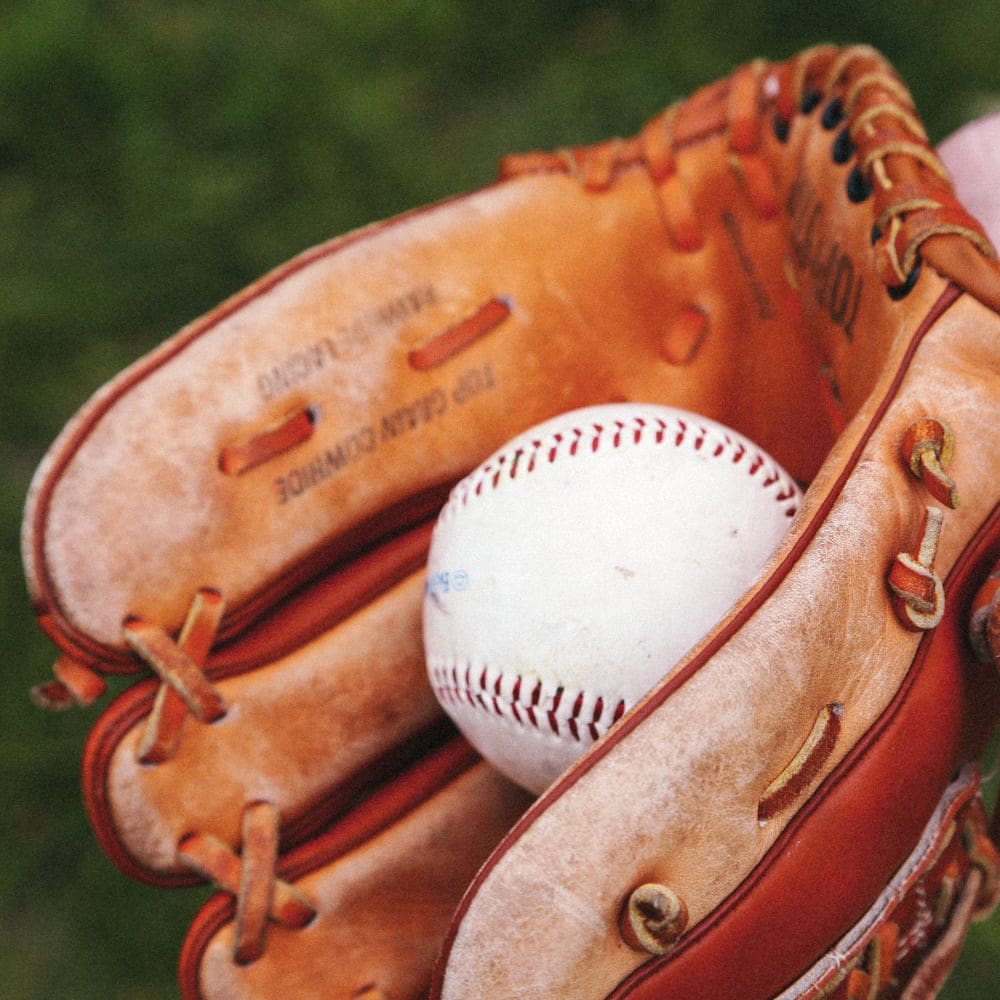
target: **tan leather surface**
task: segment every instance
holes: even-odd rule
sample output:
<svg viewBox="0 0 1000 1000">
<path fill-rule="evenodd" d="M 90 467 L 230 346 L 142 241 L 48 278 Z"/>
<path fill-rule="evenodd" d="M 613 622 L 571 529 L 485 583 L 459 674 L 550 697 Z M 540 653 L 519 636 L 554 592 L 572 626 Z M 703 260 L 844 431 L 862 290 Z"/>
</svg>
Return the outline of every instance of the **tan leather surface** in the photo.
<svg viewBox="0 0 1000 1000">
<path fill-rule="evenodd" d="M 402 999 L 418 997 L 426 988 L 429 971 L 454 908 L 479 864 L 528 803 L 529 797 L 484 764 L 479 764 L 405 818 L 353 852 L 295 882 L 318 905 L 319 915 L 307 928 L 293 931 L 273 925 L 269 930 L 266 958 L 248 966 L 234 965 L 231 956 L 231 924 L 221 928 L 205 948 L 197 994 L 205 997 L 273 1000 L 277 997 L 358 997 L 366 986 L 383 991 L 378 995 Z"/>
<path fill-rule="evenodd" d="M 119 737 L 104 780 L 115 834 L 136 865 L 158 872 L 177 871 L 176 848 L 181 836 L 196 830 L 237 846 L 243 805 L 261 799 L 275 804 L 286 824 L 317 804 L 394 745 L 401 743 L 437 718 L 441 711 L 427 686 L 419 630 L 419 609 L 423 591 L 422 574 L 416 574 L 337 628 L 268 667 L 220 681 L 217 686 L 230 708 L 225 718 L 207 727 L 187 718 L 175 756 L 157 766 L 139 763 L 136 750 L 145 724 L 143 720 Z"/>
<path fill-rule="evenodd" d="M 320 249 L 197 325 L 107 389 L 66 431 L 39 472 L 27 515 L 26 557 L 30 584 L 40 612 L 55 617 L 64 644 L 91 654 L 121 656 L 121 620 L 133 613 L 175 630 L 198 586 L 218 588 L 232 613 L 336 536 L 378 510 L 463 473 L 514 432 L 558 410 L 622 397 L 667 401 L 734 424 L 801 478 L 809 478 L 829 437 L 818 411 L 816 345 L 788 337 L 782 323 L 757 323 L 734 245 L 721 221 L 707 218 L 705 246 L 694 254 L 677 254 L 669 244 L 646 172 L 632 167 L 605 193 L 590 195 L 571 177 L 549 174 L 522 177 Z M 773 301 L 782 293 L 784 247 L 759 240 L 732 172 L 714 170 L 725 147 L 720 140 L 691 149 L 688 181 L 719 201 L 731 202 Z M 237 477 L 218 470 L 220 451 L 306 404 L 321 412 L 314 437 L 285 455 Z M 463 352 L 429 372 L 410 369 L 407 352 L 498 296 L 512 302 L 511 318 Z M 711 331 L 693 363 L 680 368 L 661 359 L 658 345 L 673 314 L 693 301 L 708 310 Z M 331 449 L 345 464 L 307 489 L 309 464 Z M 295 383 L 265 400 L 277 368 Z M 552 241 L 552 232 L 579 231 L 579 240 Z M 301 374 L 307 356 L 320 366 Z"/>
</svg>

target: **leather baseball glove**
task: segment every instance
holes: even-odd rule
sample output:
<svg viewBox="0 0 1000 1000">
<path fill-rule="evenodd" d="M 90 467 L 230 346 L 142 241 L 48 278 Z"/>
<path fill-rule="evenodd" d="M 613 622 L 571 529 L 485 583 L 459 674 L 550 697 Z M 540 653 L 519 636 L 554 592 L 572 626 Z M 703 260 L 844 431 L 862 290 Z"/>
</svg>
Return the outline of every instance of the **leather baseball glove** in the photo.
<svg viewBox="0 0 1000 1000">
<path fill-rule="evenodd" d="M 1000 639 L 1000 268 L 983 230 L 958 201 L 898 76 L 872 49 L 818 47 L 780 64 L 755 61 L 652 119 L 635 139 L 504 159 L 496 184 L 313 248 L 198 320 L 101 389 L 68 425 L 38 470 L 25 511 L 24 554 L 35 613 L 62 652 L 42 703 L 93 702 L 111 672 L 138 677 L 99 717 L 85 750 L 84 796 L 99 842 L 125 873 L 155 885 L 219 884 L 184 943 L 180 976 L 187 997 L 529 997 L 838 998 L 932 997 L 955 959 L 970 919 L 988 914 L 998 898 L 998 855 L 980 795 L 979 759 L 998 718 Z M 605 733 L 595 719 L 576 719 L 585 756 L 534 802 L 474 756 L 445 722 L 427 683 L 421 648 L 422 569 L 434 516 L 454 483 L 513 434 L 563 409 L 619 399 L 674 404 L 729 424 L 760 444 L 809 489 L 790 535 L 759 580 L 711 634 Z M 540 737 L 580 711 L 568 697 L 524 706 Z M 487 710 L 499 692 L 477 689 L 480 664 L 469 664 L 470 696 Z"/>
</svg>

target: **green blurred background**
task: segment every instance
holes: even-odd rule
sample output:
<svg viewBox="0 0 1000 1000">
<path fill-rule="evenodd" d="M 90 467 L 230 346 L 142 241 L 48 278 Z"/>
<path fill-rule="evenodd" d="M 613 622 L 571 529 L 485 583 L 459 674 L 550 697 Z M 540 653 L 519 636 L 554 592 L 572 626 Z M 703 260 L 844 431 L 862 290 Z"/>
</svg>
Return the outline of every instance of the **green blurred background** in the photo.
<svg viewBox="0 0 1000 1000">
<path fill-rule="evenodd" d="M 633 132 L 659 108 L 753 57 L 783 58 L 812 43 L 863 41 L 880 47 L 905 75 L 935 141 L 977 113 L 1000 105 L 1000 12 L 995 1 L 806 4 L 799 0 L 615 4 L 575 0 L 515 0 L 495 6 L 470 0 L 392 3 L 308 0 L 155 3 L 150 0 L 7 0 L 0 10 L 0 429 L 2 547 L 0 618 L 5 658 L 0 728 L 0 994 L 5 998 L 154 998 L 175 996 L 175 957 L 187 922 L 206 893 L 157 891 L 129 882 L 102 857 L 86 824 L 78 790 L 79 753 L 94 711 L 46 715 L 28 703 L 28 686 L 49 676 L 52 651 L 31 620 L 20 568 L 19 519 L 30 475 L 59 428 L 98 385 L 181 325 L 299 250 L 345 230 L 490 181 L 497 158 L 507 151 L 584 143 Z M 945 996 L 957 1000 L 1000 997 L 1000 918 L 973 933 Z"/>
</svg>

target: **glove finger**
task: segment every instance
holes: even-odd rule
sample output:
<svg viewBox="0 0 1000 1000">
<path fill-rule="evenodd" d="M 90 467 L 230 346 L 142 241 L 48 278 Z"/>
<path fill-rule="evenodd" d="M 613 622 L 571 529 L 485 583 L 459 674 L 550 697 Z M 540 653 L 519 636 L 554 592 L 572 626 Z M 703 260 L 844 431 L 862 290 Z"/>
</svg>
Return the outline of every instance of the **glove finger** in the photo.
<svg viewBox="0 0 1000 1000">
<path fill-rule="evenodd" d="M 240 919 L 230 896 L 210 899 L 193 924 L 181 956 L 181 983 L 186 998 L 240 997 L 266 1000 L 287 991 L 298 997 L 360 996 L 417 996 L 427 991 L 433 963 L 454 909 L 479 865 L 530 802 L 529 797 L 476 758 L 464 744 L 452 744 L 428 758 L 309 844 L 282 859 L 276 877 L 288 880 L 315 905 L 315 915 L 304 930 L 270 923 L 259 961 L 239 963 L 232 954 Z"/>
<path fill-rule="evenodd" d="M 162 685 L 151 681 L 130 689 L 107 709 L 93 730 L 84 754 L 84 790 L 91 821 L 107 853 L 130 875 L 159 884 L 185 883 L 193 878 L 176 851 L 181 838 L 194 833 L 214 836 L 234 848 L 239 844 L 241 819 L 248 804 L 266 800 L 278 811 L 284 844 L 296 842 L 348 805 L 365 790 L 450 733 L 426 681 L 419 626 L 423 579 L 417 570 L 335 626 L 291 649 L 284 657 L 212 681 L 227 708 L 223 717 L 208 725 L 185 711 L 162 759 L 150 763 L 142 752 L 154 723 L 149 716 Z M 231 647 L 229 666 L 241 662 L 239 647 Z M 252 650 L 252 633 L 242 645 Z"/>
</svg>

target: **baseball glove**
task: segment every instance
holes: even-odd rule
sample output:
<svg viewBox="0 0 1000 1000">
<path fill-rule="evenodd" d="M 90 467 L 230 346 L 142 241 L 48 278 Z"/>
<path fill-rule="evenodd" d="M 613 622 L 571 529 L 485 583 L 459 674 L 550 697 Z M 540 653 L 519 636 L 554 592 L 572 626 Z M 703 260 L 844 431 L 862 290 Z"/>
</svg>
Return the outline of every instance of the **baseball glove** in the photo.
<svg viewBox="0 0 1000 1000">
<path fill-rule="evenodd" d="M 496 184 L 310 249 L 193 324 L 102 388 L 59 437 L 34 478 L 25 515 L 24 556 L 36 616 L 61 651 L 54 680 L 36 692 L 43 704 L 94 701 L 111 672 L 139 676 L 99 717 L 85 750 L 84 797 L 99 842 L 125 873 L 162 887 L 212 880 L 221 888 L 195 919 L 180 962 L 187 997 L 605 997 L 764 998 L 933 996 L 956 957 L 970 919 L 987 914 L 998 899 L 998 857 L 980 794 L 979 759 L 998 718 L 1000 639 L 1000 268 L 982 228 L 959 203 L 898 76 L 872 49 L 819 47 L 780 64 L 755 61 L 652 119 L 635 139 L 504 159 Z M 735 426 L 808 486 L 801 513 L 762 577 L 705 639 L 605 732 L 562 692 L 536 692 L 521 714 L 539 738 L 571 719 L 589 751 L 535 802 L 480 761 L 446 724 L 427 683 L 420 640 L 422 570 L 434 517 L 452 485 L 514 433 L 570 407 L 622 399 L 672 404 Z M 501 692 L 479 688 L 482 664 L 466 664 L 470 698 L 490 711 Z"/>
</svg>

